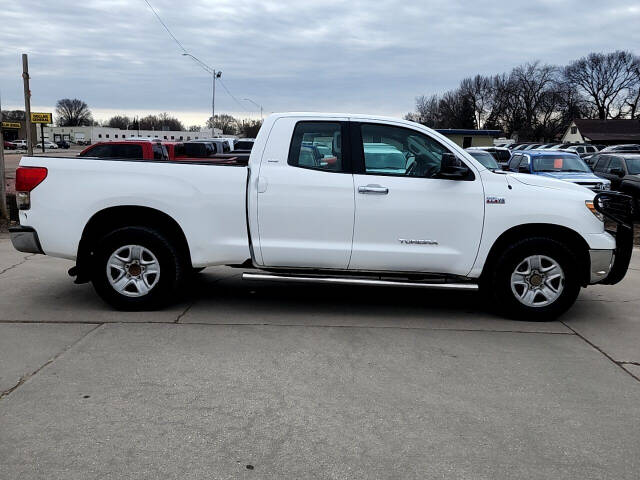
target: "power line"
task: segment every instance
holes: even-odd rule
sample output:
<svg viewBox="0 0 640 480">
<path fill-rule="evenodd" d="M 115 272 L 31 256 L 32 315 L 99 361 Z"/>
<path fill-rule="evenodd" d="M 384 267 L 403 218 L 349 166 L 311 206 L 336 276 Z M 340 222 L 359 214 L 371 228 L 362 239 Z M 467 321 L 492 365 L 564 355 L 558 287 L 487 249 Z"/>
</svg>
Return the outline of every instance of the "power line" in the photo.
<svg viewBox="0 0 640 480">
<path fill-rule="evenodd" d="M 144 0 L 155 16 L 170 36 L 182 50 L 183 52 L 187 52 L 187 51 L 177 38 L 175 37 L 168 27 L 161 18 L 157 12 L 148 0 Z"/>
<path fill-rule="evenodd" d="M 210 73 L 216 73 L 213 69 L 189 53 L 179 40 L 175 37 L 171 31 L 161 18 L 157 12 L 148 0 L 143 0 L 151 10 L 157 19 L 159 21 L 166 31 L 183 52 L 183 53 L 188 55 L 201 65 L 204 69 Z M 243 110 L 249 112 L 246 108 L 229 90 L 224 83 L 220 77 L 216 78 L 221 84 L 226 92 Z"/>
<path fill-rule="evenodd" d="M 219 78 L 218 80 L 221 84 L 230 97 L 234 99 L 234 100 L 243 110 L 248 112 L 248 111 L 244 105 L 231 93 L 222 80 L 222 78 Z"/>
</svg>

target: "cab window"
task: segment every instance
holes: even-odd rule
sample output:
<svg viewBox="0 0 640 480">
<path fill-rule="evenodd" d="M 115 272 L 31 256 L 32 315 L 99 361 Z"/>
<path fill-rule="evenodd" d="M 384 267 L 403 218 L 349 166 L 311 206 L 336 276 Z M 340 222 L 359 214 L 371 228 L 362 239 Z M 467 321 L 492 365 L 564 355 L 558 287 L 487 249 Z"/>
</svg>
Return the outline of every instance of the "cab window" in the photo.
<svg viewBox="0 0 640 480">
<path fill-rule="evenodd" d="M 360 128 L 361 134 L 361 142 L 360 146 L 364 161 L 364 174 L 405 176 L 425 178 L 433 178 L 439 175 L 443 154 L 452 152 L 437 141 L 415 130 L 394 126 L 378 124 L 362 124 Z"/>
<path fill-rule="evenodd" d="M 288 164 L 296 167 L 319 170 L 330 172 L 347 172 L 342 146 L 343 138 L 342 131 L 344 126 L 338 122 L 305 121 L 296 123 L 288 156 Z"/>
</svg>

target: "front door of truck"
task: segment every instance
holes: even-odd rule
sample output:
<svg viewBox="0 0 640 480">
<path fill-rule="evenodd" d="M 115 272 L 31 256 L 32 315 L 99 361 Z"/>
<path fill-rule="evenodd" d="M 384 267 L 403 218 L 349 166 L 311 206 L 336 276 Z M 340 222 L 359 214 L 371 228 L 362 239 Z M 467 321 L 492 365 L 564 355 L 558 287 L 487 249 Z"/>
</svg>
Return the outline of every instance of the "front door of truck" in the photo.
<svg viewBox="0 0 640 480">
<path fill-rule="evenodd" d="M 453 152 L 442 143 L 422 132 L 402 126 L 379 123 L 352 123 L 353 162 L 356 210 L 352 253 L 349 270 L 413 271 L 467 275 L 473 266 L 479 246 L 484 220 L 484 193 L 481 181 L 477 172 L 464 179 L 445 179 L 439 175 L 442 155 Z"/>
<path fill-rule="evenodd" d="M 354 188 L 347 150 L 342 144 L 346 141 L 348 124 L 344 118 L 326 119 L 319 121 L 285 117 L 278 119 L 271 130 L 261 161 L 257 185 L 257 198 L 259 255 L 258 262 L 267 267 L 346 269 L 349 262 L 353 232 L 354 208 Z"/>
</svg>

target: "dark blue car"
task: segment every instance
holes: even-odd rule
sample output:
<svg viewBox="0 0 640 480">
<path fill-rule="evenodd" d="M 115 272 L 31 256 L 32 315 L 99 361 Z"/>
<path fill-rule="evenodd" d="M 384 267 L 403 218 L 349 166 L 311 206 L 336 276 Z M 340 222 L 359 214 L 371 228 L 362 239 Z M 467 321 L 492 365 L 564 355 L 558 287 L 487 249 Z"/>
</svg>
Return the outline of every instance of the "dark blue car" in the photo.
<svg viewBox="0 0 640 480">
<path fill-rule="evenodd" d="M 545 176 L 581 185 L 595 191 L 609 190 L 611 185 L 610 181 L 599 177 L 595 175 L 581 158 L 576 154 L 550 150 L 544 150 L 538 151 L 535 150 L 531 151 L 517 151 L 513 153 L 508 165 L 507 170 L 514 172 L 531 174 Z"/>
</svg>

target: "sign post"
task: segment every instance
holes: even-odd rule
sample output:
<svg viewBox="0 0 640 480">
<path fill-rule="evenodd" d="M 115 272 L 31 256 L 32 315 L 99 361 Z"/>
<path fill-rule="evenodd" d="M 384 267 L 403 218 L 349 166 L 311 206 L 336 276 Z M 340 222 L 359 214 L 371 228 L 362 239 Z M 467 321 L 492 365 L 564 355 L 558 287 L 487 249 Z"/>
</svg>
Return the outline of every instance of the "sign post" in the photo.
<svg viewBox="0 0 640 480">
<path fill-rule="evenodd" d="M 31 123 L 40 124 L 40 129 L 42 153 L 45 153 L 44 138 L 44 125 L 52 123 L 52 113 L 45 113 L 31 112 L 30 116 L 31 118 Z"/>
<path fill-rule="evenodd" d="M 1 105 L 1 98 L 0 101 L 0 218 L 4 218 L 9 223 L 9 216 L 6 201 L 6 185 L 5 172 L 4 149 L 4 139 L 2 129 L 4 122 L 2 122 L 3 117 Z"/>
<path fill-rule="evenodd" d="M 31 135 L 31 112 L 30 99 L 31 95 L 29 83 L 28 62 L 28 58 L 27 54 L 22 54 L 23 72 L 23 82 L 25 105 L 25 120 L 27 132 L 26 131 L 27 149 L 28 155 L 31 156 L 33 155 L 33 147 Z"/>
</svg>

